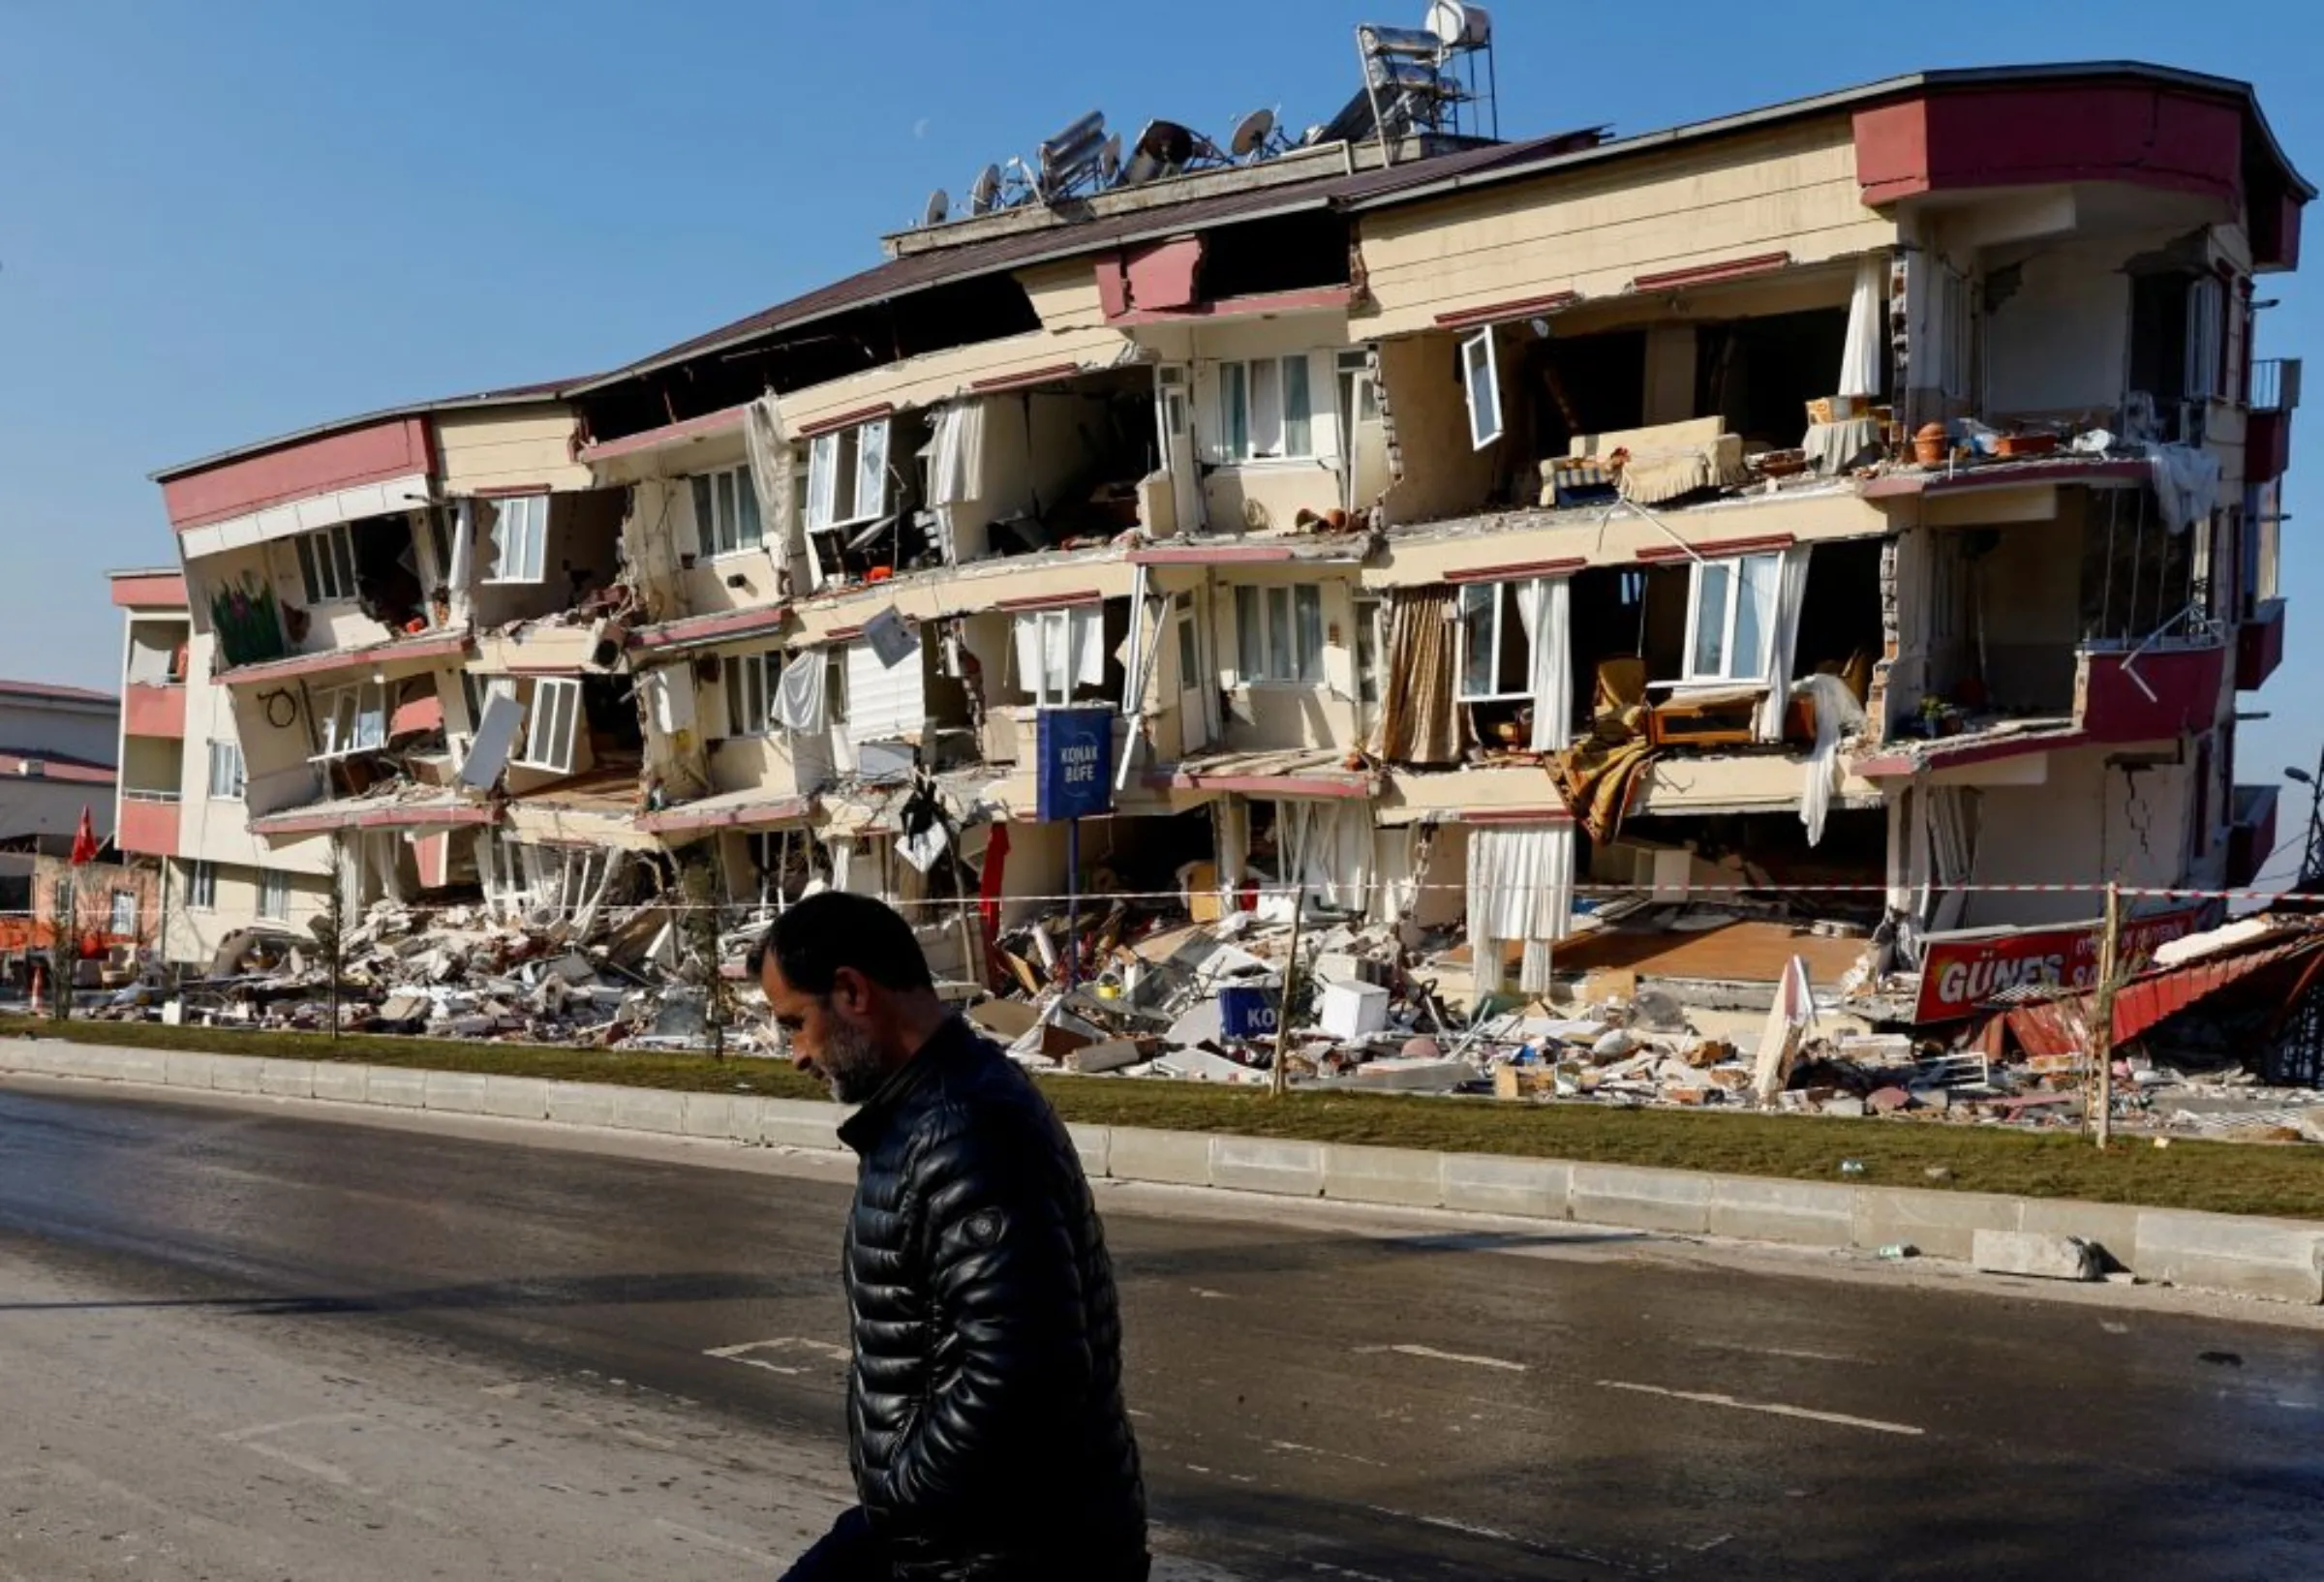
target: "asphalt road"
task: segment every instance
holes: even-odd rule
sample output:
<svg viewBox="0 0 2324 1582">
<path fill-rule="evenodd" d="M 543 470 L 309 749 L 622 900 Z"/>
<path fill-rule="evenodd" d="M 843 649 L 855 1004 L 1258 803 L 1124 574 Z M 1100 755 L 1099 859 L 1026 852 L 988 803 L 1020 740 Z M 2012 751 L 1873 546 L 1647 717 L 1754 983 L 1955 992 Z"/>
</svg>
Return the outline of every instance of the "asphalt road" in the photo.
<svg viewBox="0 0 2324 1582">
<path fill-rule="evenodd" d="M 1253 1578 L 2302 1577 L 2324 1574 L 2324 1354 L 2316 1331 L 1923 1282 L 1820 1278 L 1671 1258 L 1652 1243 L 1578 1231 L 1356 1232 L 1287 1205 L 1233 1222 L 1156 1211 L 1168 1194 L 1104 1195 L 1125 1296 L 1130 1382 L 1167 1575 Z M 0 1089 L 0 1577 L 761 1576 L 841 1498 L 842 1314 L 836 1268 L 844 1182 L 253 1111 L 15 1087 Z"/>
</svg>

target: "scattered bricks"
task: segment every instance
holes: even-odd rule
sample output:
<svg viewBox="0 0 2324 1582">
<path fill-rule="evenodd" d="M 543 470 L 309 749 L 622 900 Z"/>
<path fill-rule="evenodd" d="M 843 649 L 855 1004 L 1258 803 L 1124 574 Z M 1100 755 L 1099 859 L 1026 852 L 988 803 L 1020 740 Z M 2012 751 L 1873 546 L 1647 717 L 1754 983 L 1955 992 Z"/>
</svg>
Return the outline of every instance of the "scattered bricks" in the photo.
<svg viewBox="0 0 2324 1582">
<path fill-rule="evenodd" d="M 1873 1091 L 1864 1102 L 1865 1107 L 1874 1112 L 1887 1114 L 1898 1112 L 1908 1108 L 1911 1102 L 1910 1094 L 1903 1088 L 1895 1086 L 1885 1086 Z"/>
<path fill-rule="evenodd" d="M 2042 1232 L 1977 1229 L 1972 1235 L 1972 1266 L 1982 1272 L 2068 1281 L 2095 1281 L 2100 1277 L 2100 1254 L 2094 1244 L 2079 1237 Z"/>
<path fill-rule="evenodd" d="M 1445 1207 L 1455 1210 L 1554 1220 L 1567 1219 L 1573 1167 L 1565 1163 L 1487 1155 L 1447 1154 L 1442 1158 L 1441 1176 Z"/>
<path fill-rule="evenodd" d="M 1705 1173 L 1600 1165 L 1574 1165 L 1570 1200 L 1572 1218 L 1580 1222 L 1699 1235 L 1708 1232 L 1711 1190 L 1716 1177 Z"/>
<path fill-rule="evenodd" d="M 352 1104 L 368 1103 L 368 1066 L 353 1062 L 318 1061 L 313 1068 L 313 1097 L 320 1100 Z"/>
<path fill-rule="evenodd" d="M 1109 1151 L 1109 1172 L 1116 1179 L 1164 1184 L 1208 1186 L 1211 1184 L 1211 1140 L 1209 1136 L 1128 1127 L 1112 1128 Z"/>
<path fill-rule="evenodd" d="M 373 1069 L 366 1082 L 366 1101 L 371 1104 L 413 1109 L 426 1109 L 426 1072 L 413 1068 L 379 1067 Z"/>
<path fill-rule="evenodd" d="M 1441 1206 L 1444 1201 L 1442 1156 L 1435 1153 L 1394 1148 L 1341 1144 L 1326 1146 L 1324 1195 L 1330 1199 L 1370 1203 L 1429 1207 Z"/>
<path fill-rule="evenodd" d="M 1222 1136 L 1211 1140 L 1211 1183 L 1221 1188 L 1304 1197 L 1320 1197 L 1325 1187 L 1324 1146 L 1317 1143 Z"/>
</svg>

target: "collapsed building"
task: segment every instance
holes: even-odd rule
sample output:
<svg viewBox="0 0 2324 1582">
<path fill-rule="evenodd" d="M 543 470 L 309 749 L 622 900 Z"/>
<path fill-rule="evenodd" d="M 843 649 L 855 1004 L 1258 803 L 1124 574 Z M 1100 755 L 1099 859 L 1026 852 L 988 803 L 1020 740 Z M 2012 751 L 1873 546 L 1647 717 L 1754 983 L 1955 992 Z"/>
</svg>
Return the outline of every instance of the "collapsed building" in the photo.
<svg viewBox="0 0 2324 1582">
<path fill-rule="evenodd" d="M 1590 130 L 1505 142 L 1369 85 L 1332 124 L 1227 150 L 1157 121 L 1125 164 L 1082 125 L 1016 202 L 987 173 L 969 208 L 887 238 L 877 266 L 605 374 L 401 408 L 251 444 L 159 473 L 179 568 L 116 581 L 138 654 L 184 645 L 183 802 L 133 833 L 169 870 L 166 958 L 206 964 L 237 928 L 388 905 L 502 923 L 662 916 L 709 971 L 735 934 L 821 885 L 886 897 L 912 914 L 938 971 L 967 991 L 1051 989 L 1152 928 L 1298 909 L 1431 959 L 1457 1007 L 1504 992 L 1571 998 L 1606 975 L 1757 1023 L 1795 960 L 1867 997 L 1866 1025 L 1955 1024 L 1989 1002 L 2009 935 L 2095 929 L 2094 884 L 2213 892 L 2248 884 L 2275 844 L 2275 788 L 2236 780 L 2236 704 L 2281 661 L 2278 502 L 2301 364 L 2259 356 L 2257 277 L 2295 267 L 2308 185 L 2283 158 L 2248 86 L 2156 67 L 2110 65 L 1925 73 L 1633 137 Z M 1043 715 L 1091 704 L 1112 711 L 1109 812 L 1069 837 L 1037 814 Z M 1922 967 L 1948 948 L 1988 961 L 1983 985 L 1947 998 Z M 2213 921 L 2186 903 L 2137 914 L 2156 941 Z M 1058 960 L 1066 894 L 1090 895 L 1091 933 Z M 1401 55 L 1420 81 L 1460 49 Z M 1375 66 L 1407 34 L 1365 30 Z"/>
</svg>

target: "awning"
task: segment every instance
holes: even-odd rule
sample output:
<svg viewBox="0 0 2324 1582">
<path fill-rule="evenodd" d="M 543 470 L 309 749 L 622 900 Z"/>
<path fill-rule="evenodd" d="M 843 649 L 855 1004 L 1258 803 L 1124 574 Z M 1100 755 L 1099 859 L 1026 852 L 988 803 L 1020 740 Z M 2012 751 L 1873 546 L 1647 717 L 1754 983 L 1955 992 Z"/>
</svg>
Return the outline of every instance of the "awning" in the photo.
<svg viewBox="0 0 2324 1582">
<path fill-rule="evenodd" d="M 1368 799 L 1379 795 L 1381 777 L 1370 769 L 1353 770 L 1345 768 L 1345 754 L 1327 750 L 1229 753 L 1210 755 L 1158 768 L 1145 777 L 1149 785 L 1174 789 L 1230 793 L 1266 797 Z"/>
<path fill-rule="evenodd" d="M 473 650 L 473 639 L 466 631 L 430 633 L 359 646 L 339 648 L 229 668 L 220 672 L 216 680 L 233 685 L 271 684 L 347 669 L 364 668 L 384 671 L 408 667 L 428 667 L 435 660 L 465 656 Z"/>
<path fill-rule="evenodd" d="M 2114 1042 L 2118 1045 L 2139 1037 L 2169 1019 L 2281 967 L 2288 975 L 2283 995 L 2288 1005 L 2292 983 L 2306 980 L 2306 971 L 2293 972 L 2292 963 L 2308 963 L 2324 952 L 2324 932 L 2302 930 L 2258 948 L 2222 954 L 2144 975 L 2117 988 L 2114 1009 Z M 2030 1056 L 2072 1056 L 2086 1051 L 2095 1006 L 2094 990 L 2003 1010 L 1987 1022 L 1979 1040 L 1988 1045 L 2002 1027 Z"/>
<path fill-rule="evenodd" d="M 496 821 L 493 807 L 448 795 L 415 798 L 403 796 L 359 798 L 304 806 L 254 818 L 248 823 L 251 833 L 269 840 L 340 831 L 436 830 L 488 825 Z"/>
<path fill-rule="evenodd" d="M 641 830 L 666 837 L 697 836 L 726 829 L 765 829 L 802 823 L 813 817 L 816 800 L 811 796 L 777 796 L 757 787 L 705 798 L 638 815 L 635 822 Z"/>
</svg>

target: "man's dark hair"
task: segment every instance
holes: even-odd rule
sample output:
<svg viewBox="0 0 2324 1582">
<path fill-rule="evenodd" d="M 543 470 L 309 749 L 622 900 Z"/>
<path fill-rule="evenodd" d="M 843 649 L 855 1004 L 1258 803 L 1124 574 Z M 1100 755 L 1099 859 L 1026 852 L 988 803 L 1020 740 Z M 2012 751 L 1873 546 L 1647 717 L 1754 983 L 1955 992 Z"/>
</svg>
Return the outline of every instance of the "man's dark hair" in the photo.
<svg viewBox="0 0 2324 1582">
<path fill-rule="evenodd" d="M 746 965 L 753 981 L 763 981 L 765 962 L 771 954 L 787 985 L 799 992 L 818 996 L 830 994 L 841 967 L 853 968 L 883 989 L 905 990 L 932 988 L 933 980 L 908 922 L 877 898 L 829 890 L 806 898 L 780 915 L 751 949 Z"/>
</svg>

